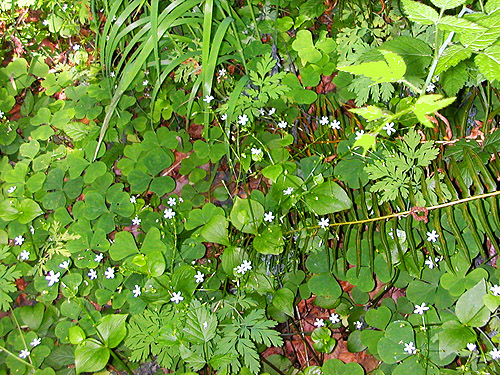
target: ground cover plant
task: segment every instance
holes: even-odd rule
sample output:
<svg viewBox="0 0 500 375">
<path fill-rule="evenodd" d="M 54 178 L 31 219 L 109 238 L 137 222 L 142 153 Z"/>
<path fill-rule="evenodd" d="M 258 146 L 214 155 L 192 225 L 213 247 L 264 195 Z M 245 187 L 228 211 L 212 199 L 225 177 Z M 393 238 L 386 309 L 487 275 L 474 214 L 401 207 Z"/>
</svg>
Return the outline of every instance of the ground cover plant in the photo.
<svg viewBox="0 0 500 375">
<path fill-rule="evenodd" d="M 497 267 L 500 227 L 498 200 L 500 133 L 497 120 L 500 112 L 500 0 L 394 0 L 390 1 L 250 0 L 100 1 L 0 0 L 1 65 L 0 70 L 0 373 L 5 374 L 257 374 L 286 375 L 341 374 L 500 374 L 500 272 Z"/>
</svg>

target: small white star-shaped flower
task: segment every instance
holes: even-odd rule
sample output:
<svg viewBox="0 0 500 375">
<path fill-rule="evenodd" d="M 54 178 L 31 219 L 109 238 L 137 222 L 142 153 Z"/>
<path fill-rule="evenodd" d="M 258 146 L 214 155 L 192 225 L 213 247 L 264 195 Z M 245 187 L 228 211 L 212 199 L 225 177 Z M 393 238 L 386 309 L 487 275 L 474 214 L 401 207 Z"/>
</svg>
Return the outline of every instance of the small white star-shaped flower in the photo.
<svg viewBox="0 0 500 375">
<path fill-rule="evenodd" d="M 283 190 L 283 195 L 288 196 L 286 195 L 291 195 L 293 193 L 294 189 L 295 188 L 289 187 Z"/>
<path fill-rule="evenodd" d="M 35 233 L 35 228 L 31 225 L 30 224 L 30 228 L 29 228 L 32 235 Z"/>
<path fill-rule="evenodd" d="M 219 78 L 220 77 L 225 77 L 226 75 L 226 69 L 222 68 L 218 71 Z"/>
<path fill-rule="evenodd" d="M 272 108 L 268 111 L 268 115 L 271 116 L 276 112 L 276 108 L 272 107 L 274 108 Z"/>
<path fill-rule="evenodd" d="M 178 293 L 174 292 L 172 297 L 171 297 L 170 301 L 175 303 L 177 304 L 185 299 L 181 296 L 181 292 L 179 291 Z"/>
<path fill-rule="evenodd" d="M 17 186 L 12 186 L 6 191 L 10 194 L 12 194 L 17 188 Z"/>
<path fill-rule="evenodd" d="M 340 318 L 338 314 L 334 313 L 329 317 L 330 322 L 333 324 L 339 323 L 340 322 Z"/>
<path fill-rule="evenodd" d="M 490 288 L 490 290 L 494 296 L 499 296 L 500 294 L 500 286 L 495 284 L 495 285 Z"/>
<path fill-rule="evenodd" d="M 271 211 L 268 211 L 270 212 L 264 213 L 264 221 L 268 222 L 272 222 L 273 221 L 275 217 Z"/>
<path fill-rule="evenodd" d="M 421 305 L 415 305 L 414 314 L 418 314 L 423 315 L 425 312 L 426 311 L 430 309 L 427 305 L 426 307 L 426 303 L 422 303 Z"/>
<path fill-rule="evenodd" d="M 322 125 L 327 125 L 329 122 L 329 118 L 327 116 L 323 116 L 323 118 L 322 116 L 319 122 Z"/>
<path fill-rule="evenodd" d="M 244 268 L 245 272 L 248 271 L 250 271 L 252 269 L 251 262 L 247 260 L 243 260 L 242 264 L 240 265 Z"/>
<path fill-rule="evenodd" d="M 49 21 L 47 20 L 43 20 L 42 23 L 44 26 L 48 26 L 49 25 Z"/>
<path fill-rule="evenodd" d="M 103 258 L 103 254 L 101 253 L 97 254 L 96 253 L 94 260 L 96 262 L 101 262 Z"/>
<path fill-rule="evenodd" d="M 112 267 L 108 267 L 106 271 L 105 270 L 104 274 L 107 279 L 114 279 L 115 275 L 115 271 Z"/>
<path fill-rule="evenodd" d="M 227 118 L 227 114 L 223 114 L 222 116 L 221 114 L 221 121 L 225 121 Z"/>
<path fill-rule="evenodd" d="M 389 137 L 391 134 L 396 132 L 396 130 L 394 128 L 394 122 L 389 122 L 391 123 L 386 124 L 382 129 L 386 131 Z"/>
<path fill-rule="evenodd" d="M 137 216 L 133 219 L 132 220 L 132 225 L 134 225 L 139 226 L 141 223 L 141 219 Z"/>
<path fill-rule="evenodd" d="M 48 282 L 48 287 L 50 287 L 54 285 L 55 283 L 59 282 L 60 272 L 54 273 L 53 269 L 52 271 L 51 269 L 48 274 L 47 274 L 45 278 Z"/>
<path fill-rule="evenodd" d="M 206 95 L 203 100 L 205 102 L 208 104 L 215 98 L 211 95 Z"/>
<path fill-rule="evenodd" d="M 500 350 L 496 349 L 498 348 L 493 348 L 493 350 L 489 352 L 489 353 L 492 358 L 492 359 L 496 360 L 500 359 Z"/>
<path fill-rule="evenodd" d="M 110 77 L 113 77 L 111 78 L 115 77 L 115 72 L 113 71 L 110 72 Z"/>
<path fill-rule="evenodd" d="M 19 255 L 20 259 L 24 261 L 28 260 L 30 255 L 30 252 L 25 250 L 23 250 Z"/>
<path fill-rule="evenodd" d="M 363 326 L 363 322 L 361 321 L 357 321 L 353 324 L 355 324 L 356 329 L 361 330 Z"/>
<path fill-rule="evenodd" d="M 143 86 L 147 86 L 149 83 L 149 81 L 147 80 L 145 80 L 142 82 Z"/>
<path fill-rule="evenodd" d="M 30 353 L 31 352 L 26 349 L 22 349 L 24 350 L 20 351 L 19 357 L 23 359 L 27 358 L 30 354 Z"/>
<path fill-rule="evenodd" d="M 72 47 L 72 48 L 74 51 L 78 51 L 80 49 L 80 45 L 78 44 L 74 44 Z"/>
<path fill-rule="evenodd" d="M 434 91 L 435 89 L 435 85 L 432 83 L 431 83 L 427 86 L 426 91 L 427 92 L 429 93 Z"/>
<path fill-rule="evenodd" d="M 339 130 L 341 129 L 340 122 L 341 121 L 335 120 L 330 123 L 330 128 L 334 130 Z"/>
<path fill-rule="evenodd" d="M 262 108 L 261 107 L 258 111 L 261 116 L 264 116 L 265 114 L 265 110 Z"/>
<path fill-rule="evenodd" d="M 171 207 L 175 206 L 176 204 L 176 199 L 174 197 L 170 197 L 167 202 L 167 204 Z"/>
<path fill-rule="evenodd" d="M 319 225 L 322 229 L 326 229 L 329 225 L 329 218 L 321 218 L 321 219 L 318 223 L 318 227 Z"/>
<path fill-rule="evenodd" d="M 239 115 L 238 118 L 238 124 L 242 125 L 243 126 L 247 125 L 246 124 L 249 120 L 248 116 L 245 114 L 241 115 Z"/>
<path fill-rule="evenodd" d="M 196 275 L 194 275 L 194 277 L 197 283 L 202 283 L 204 280 L 204 274 L 199 271 L 198 271 Z"/>
<path fill-rule="evenodd" d="M 68 269 L 69 265 L 70 265 L 70 261 L 68 260 L 63 261 L 60 265 L 59 263 L 59 267 L 64 269 Z"/>
<path fill-rule="evenodd" d="M 467 347 L 468 350 L 472 352 L 476 350 L 477 348 L 476 344 L 472 343 L 467 343 L 466 347 Z"/>
<path fill-rule="evenodd" d="M 251 148 L 251 154 L 254 155 L 262 155 L 263 153 L 261 149 L 255 148 Z"/>
<path fill-rule="evenodd" d="M 2 119 L 4 117 L 5 113 L 4 112 L 0 110 L 0 119 Z"/>
<path fill-rule="evenodd" d="M 41 342 L 41 339 L 40 338 L 36 338 L 34 339 L 30 342 L 30 344 L 33 348 L 34 347 L 38 346 Z"/>
<path fill-rule="evenodd" d="M 23 236 L 22 235 L 18 235 L 20 236 L 15 237 L 14 241 L 15 245 L 17 245 L 21 246 L 25 240 Z"/>
<path fill-rule="evenodd" d="M 429 269 L 433 269 L 436 265 L 433 260 L 432 257 L 429 257 L 429 258 L 425 260 L 424 264 L 427 265 L 428 265 Z"/>
<path fill-rule="evenodd" d="M 314 326 L 318 328 L 322 327 L 326 324 L 324 324 L 324 319 L 316 318 L 315 323 L 314 321 Z"/>
<path fill-rule="evenodd" d="M 135 287 L 133 291 L 132 290 L 134 297 L 138 298 L 137 297 L 141 295 L 141 289 L 139 285 L 135 285 Z"/>
<path fill-rule="evenodd" d="M 439 236 L 436 231 L 436 230 L 431 231 L 433 232 L 428 232 L 426 233 L 427 237 L 427 241 L 432 242 L 436 242 Z"/>
<path fill-rule="evenodd" d="M 277 125 L 279 128 L 284 129 L 288 126 L 288 123 L 285 121 L 280 121 Z"/>
<path fill-rule="evenodd" d="M 169 219 L 173 219 L 176 213 L 170 208 L 166 208 L 164 211 L 164 218 Z"/>
<path fill-rule="evenodd" d="M 136 202 L 136 197 L 135 196 L 131 196 L 130 199 L 130 203 L 131 203 L 135 204 Z"/>
<path fill-rule="evenodd" d="M 92 280 L 97 279 L 97 273 L 94 269 L 90 269 L 87 275 L 91 281 Z"/>
<path fill-rule="evenodd" d="M 364 130 L 359 130 L 361 131 L 356 131 L 356 135 L 355 140 L 359 140 L 364 134 Z"/>
<path fill-rule="evenodd" d="M 404 351 L 411 355 L 416 354 L 416 348 L 413 342 L 409 342 L 404 344 Z"/>
</svg>

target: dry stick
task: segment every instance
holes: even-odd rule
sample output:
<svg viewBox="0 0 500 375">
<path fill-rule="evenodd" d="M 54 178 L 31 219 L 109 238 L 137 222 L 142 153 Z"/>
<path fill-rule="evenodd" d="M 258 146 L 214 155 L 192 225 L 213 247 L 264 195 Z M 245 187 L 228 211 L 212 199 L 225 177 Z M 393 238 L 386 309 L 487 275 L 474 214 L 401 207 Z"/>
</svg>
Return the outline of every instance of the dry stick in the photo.
<svg viewBox="0 0 500 375">
<path fill-rule="evenodd" d="M 351 221 L 347 222 L 342 222 L 329 224 L 329 227 L 333 227 L 340 226 L 362 224 L 377 221 L 389 219 L 396 217 L 407 216 L 413 213 L 410 210 L 388 215 L 362 220 Z M 456 205 L 470 201 L 500 195 L 500 191 L 493 192 L 477 195 L 462 199 L 450 202 L 424 208 L 429 211 L 446 207 Z M 316 226 L 311 226 L 299 229 L 292 230 L 285 233 L 286 234 L 290 234 L 298 232 L 305 230 L 320 228 L 317 224 Z"/>
</svg>

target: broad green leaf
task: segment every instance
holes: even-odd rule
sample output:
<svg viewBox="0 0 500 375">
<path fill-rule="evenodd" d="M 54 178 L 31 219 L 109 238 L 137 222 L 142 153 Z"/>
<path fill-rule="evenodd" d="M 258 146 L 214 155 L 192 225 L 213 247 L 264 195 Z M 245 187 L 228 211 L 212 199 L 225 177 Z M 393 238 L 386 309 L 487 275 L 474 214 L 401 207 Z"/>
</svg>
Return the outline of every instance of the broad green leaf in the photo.
<svg viewBox="0 0 500 375">
<path fill-rule="evenodd" d="M 370 149 L 374 148 L 376 141 L 375 135 L 369 134 L 370 133 L 365 133 L 355 141 L 353 147 L 362 147 L 365 153 Z"/>
<path fill-rule="evenodd" d="M 485 9 L 486 13 L 491 14 L 497 11 L 498 10 L 500 10 L 500 0 L 488 0 L 488 1 L 485 6 Z"/>
<path fill-rule="evenodd" d="M 33 306 L 24 306 L 20 308 L 20 316 L 25 325 L 26 325 L 32 330 L 38 330 L 43 319 L 44 315 L 45 307 L 43 303 L 38 303 Z"/>
<path fill-rule="evenodd" d="M 143 241 L 141 248 L 141 253 L 147 255 L 155 252 L 159 252 L 163 254 L 166 252 L 166 248 L 165 244 L 161 241 L 161 234 L 158 228 L 152 226 L 148 231 Z"/>
<path fill-rule="evenodd" d="M 467 1 L 465 0 L 431 0 L 432 3 L 437 7 L 446 10 L 455 8 L 465 3 Z"/>
<path fill-rule="evenodd" d="M 500 80 L 500 45 L 493 45 L 481 52 L 476 56 L 474 60 L 479 70 L 488 80 L 492 81 L 496 80 Z"/>
<path fill-rule="evenodd" d="M 299 53 L 300 58 L 311 63 L 315 63 L 322 59 L 322 53 L 314 47 L 314 45 L 311 32 L 308 30 L 301 30 L 297 32 L 295 41 L 292 44 L 292 48 Z"/>
<path fill-rule="evenodd" d="M 77 346 L 75 349 L 75 361 L 76 373 L 78 374 L 82 372 L 96 372 L 100 370 L 105 367 L 108 362 L 110 354 L 110 350 L 93 341 L 88 341 L 82 346 Z"/>
<path fill-rule="evenodd" d="M 125 337 L 127 333 L 126 320 L 129 314 L 113 314 L 105 316 L 101 319 L 99 325 L 98 323 L 97 329 L 101 335 L 107 347 L 111 349 L 119 345 L 120 343 Z"/>
<path fill-rule="evenodd" d="M 365 318 L 366 323 L 373 327 L 383 330 L 389 323 L 392 316 L 392 312 L 387 306 L 382 306 L 377 309 L 371 309 L 367 311 Z"/>
<path fill-rule="evenodd" d="M 128 257 L 139 253 L 133 236 L 130 232 L 126 231 L 116 233 L 114 241 L 109 250 L 110 255 L 113 260 L 118 261 Z"/>
<path fill-rule="evenodd" d="M 483 279 L 472 288 L 463 294 L 457 301 L 455 309 L 456 314 L 461 323 L 471 327 L 482 327 L 490 320 L 490 313 L 484 304 L 483 298 L 487 293 L 485 280 Z"/>
<path fill-rule="evenodd" d="M 201 235 L 206 242 L 211 242 L 229 246 L 228 221 L 225 216 L 217 214 L 212 217 L 202 228 L 200 232 Z"/>
<path fill-rule="evenodd" d="M 400 361 L 410 356 L 408 353 L 404 351 L 405 345 L 411 342 L 415 344 L 415 340 L 413 328 L 409 322 L 400 320 L 393 322 L 388 326 L 384 335 L 379 341 L 377 347 L 380 358 L 387 364 L 392 364 Z"/>
<path fill-rule="evenodd" d="M 435 94 L 431 95 L 425 95 L 419 98 L 413 107 L 413 111 L 417 118 L 424 126 L 433 128 L 435 126 L 429 121 L 425 115 L 430 114 L 441 109 L 446 107 L 455 101 L 456 97 L 442 99 L 443 97 L 442 95 Z"/>
<path fill-rule="evenodd" d="M 352 202 L 342 188 L 336 183 L 332 181 L 328 181 L 314 187 L 304 196 L 306 204 L 315 213 L 319 215 L 324 215 L 350 209 L 352 206 Z"/>
<path fill-rule="evenodd" d="M 363 375 L 366 373 L 361 366 L 357 363 L 353 362 L 345 363 L 338 359 L 330 359 L 325 361 L 322 367 L 323 373 L 329 375 Z"/>
<path fill-rule="evenodd" d="M 439 21 L 438 26 L 441 30 L 448 31 L 453 31 L 459 33 L 466 31 L 485 32 L 486 28 L 475 23 L 467 20 L 463 18 L 459 18 L 455 16 L 443 16 Z"/>
<path fill-rule="evenodd" d="M 412 21 L 422 24 L 427 25 L 431 25 L 436 23 L 439 18 L 439 14 L 431 7 L 416 1 L 408 0 L 402 0 L 403 7 L 405 12 Z"/>
<path fill-rule="evenodd" d="M 308 284 L 309 290 L 313 293 L 319 296 L 331 299 L 337 299 L 342 294 L 342 290 L 339 284 L 335 278 L 331 274 L 327 273 L 322 274 L 314 275 L 309 279 Z"/>
<path fill-rule="evenodd" d="M 447 48 L 444 53 L 439 60 L 436 69 L 436 76 L 450 68 L 455 66 L 462 61 L 468 59 L 472 53 L 471 49 L 467 48 L 460 45 L 452 45 Z"/>
<path fill-rule="evenodd" d="M 500 34 L 500 13 L 492 16 L 480 15 L 476 18 L 471 18 L 472 20 L 485 28 L 485 30 L 481 31 L 466 30 L 466 31 L 459 34 L 459 41 L 467 48 L 469 48 L 476 52 L 485 48 L 486 48 L 495 42 L 498 38 Z"/>
<path fill-rule="evenodd" d="M 369 106 L 360 108 L 349 109 L 351 110 L 349 111 L 357 114 L 365 118 L 366 120 L 371 121 L 378 120 L 378 119 L 390 116 L 389 112 L 379 107 L 372 105 Z"/>
<path fill-rule="evenodd" d="M 237 196 L 231 211 L 230 216 L 231 223 L 239 230 L 245 233 L 257 234 L 258 230 L 258 224 L 263 220 L 264 209 L 262 205 L 258 202 L 254 200 L 250 199 L 243 199 Z"/>
<path fill-rule="evenodd" d="M 476 341 L 476 336 L 472 329 L 463 325 L 455 320 L 451 320 L 444 323 L 441 327 L 442 331 L 438 334 L 439 340 L 439 354 L 442 359 L 452 354 L 457 354 L 458 351 L 464 349 L 468 343 Z"/>
<path fill-rule="evenodd" d="M 70 327 L 68 332 L 69 334 L 69 340 L 72 345 L 77 345 L 81 343 L 86 339 L 86 335 L 82 328 L 79 326 L 74 326 Z"/>
<path fill-rule="evenodd" d="M 279 310 L 291 317 L 294 317 L 294 301 L 295 295 L 290 289 L 286 288 L 282 288 L 277 290 L 273 297 L 272 304 Z"/>
<path fill-rule="evenodd" d="M 455 96 L 459 90 L 463 88 L 469 78 L 469 75 L 466 63 L 462 62 L 457 65 L 446 71 L 446 73 L 441 76 L 440 82 L 445 92 L 449 96 Z"/>
<path fill-rule="evenodd" d="M 334 349 L 336 344 L 336 340 L 331 336 L 331 332 L 328 328 L 324 327 L 319 327 L 314 330 L 311 336 L 313 343 L 313 347 L 316 351 L 324 353 L 331 353 Z"/>
<path fill-rule="evenodd" d="M 24 198 L 21 202 L 19 210 L 19 217 L 16 219 L 22 224 L 27 224 L 37 217 L 43 213 L 40 207 L 36 202 L 31 199 Z"/>
<path fill-rule="evenodd" d="M 262 230 L 258 233 L 256 235 L 253 241 L 253 246 L 258 253 L 265 254 L 271 254 L 275 255 L 279 254 L 283 251 L 284 247 L 284 241 L 281 229 L 281 227 L 276 225 L 269 225 Z"/>
<path fill-rule="evenodd" d="M 396 82 L 403 78 L 406 71 L 406 65 L 403 59 L 395 53 L 390 51 L 380 50 L 386 60 L 384 61 L 362 63 L 357 65 L 351 66 L 338 67 L 338 70 L 347 72 L 356 75 L 362 75 L 371 79 L 374 84 L 385 82 Z"/>
<path fill-rule="evenodd" d="M 215 337 L 218 322 L 216 317 L 205 305 L 201 305 L 200 301 L 193 300 L 190 305 L 183 331 L 185 338 L 189 340 L 191 343 L 200 344 L 207 343 Z"/>
</svg>

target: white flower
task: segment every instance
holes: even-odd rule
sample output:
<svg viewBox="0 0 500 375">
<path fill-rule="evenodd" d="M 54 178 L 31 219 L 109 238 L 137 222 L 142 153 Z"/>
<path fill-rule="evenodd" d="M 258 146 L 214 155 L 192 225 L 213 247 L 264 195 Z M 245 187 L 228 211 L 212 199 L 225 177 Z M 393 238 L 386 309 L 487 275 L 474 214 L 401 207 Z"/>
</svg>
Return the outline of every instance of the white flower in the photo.
<svg viewBox="0 0 500 375">
<path fill-rule="evenodd" d="M 249 271 L 252 269 L 251 262 L 247 260 L 243 260 L 243 261 L 241 265 L 245 270 L 246 271 L 244 272 Z"/>
<path fill-rule="evenodd" d="M 80 45 L 78 44 L 74 44 L 72 47 L 72 48 L 74 51 L 78 51 L 80 49 Z"/>
<path fill-rule="evenodd" d="M 23 250 L 19 255 L 21 260 L 25 261 L 29 259 L 30 253 L 29 251 Z"/>
<path fill-rule="evenodd" d="M 174 292 L 172 298 L 171 297 L 170 301 L 175 303 L 177 304 L 185 299 L 181 296 L 181 292 L 179 291 L 178 293 Z"/>
<path fill-rule="evenodd" d="M 142 82 L 143 86 L 147 86 L 149 83 L 149 81 L 147 80 L 145 80 Z"/>
<path fill-rule="evenodd" d="M 361 131 L 356 131 L 356 135 L 355 140 L 359 140 L 364 134 L 364 130 L 359 130 Z"/>
<path fill-rule="evenodd" d="M 362 329 L 363 325 L 363 322 L 359 321 L 357 321 L 353 324 L 355 324 L 357 330 L 358 328 L 358 330 Z"/>
<path fill-rule="evenodd" d="M 327 125 L 329 122 L 329 118 L 327 116 L 323 116 L 320 120 L 319 123 L 322 125 Z"/>
<path fill-rule="evenodd" d="M 294 189 L 295 188 L 289 187 L 288 188 L 283 190 L 283 195 L 291 195 L 293 193 Z"/>
<path fill-rule="evenodd" d="M 408 342 L 410 343 L 405 343 L 404 346 L 405 346 L 404 351 L 411 355 L 416 354 L 416 348 L 413 342 Z"/>
<path fill-rule="evenodd" d="M 12 194 L 17 188 L 17 186 L 12 186 L 6 191 L 10 194 Z"/>
<path fill-rule="evenodd" d="M 339 315 L 335 313 L 333 313 L 329 318 L 330 322 L 333 324 L 339 323 L 340 321 Z"/>
<path fill-rule="evenodd" d="M 47 20 L 43 20 L 42 23 L 44 26 L 48 26 L 49 25 L 49 21 Z"/>
<path fill-rule="evenodd" d="M 272 222 L 273 221 L 275 217 L 271 211 L 268 211 L 270 212 L 264 213 L 264 221 L 268 222 Z"/>
<path fill-rule="evenodd" d="M 113 77 L 111 78 L 115 77 L 115 72 L 113 71 L 111 72 L 110 73 L 110 77 Z"/>
<path fill-rule="evenodd" d="M 68 260 L 63 261 L 60 265 L 59 263 L 59 267 L 64 269 L 68 269 L 69 265 L 70 265 L 70 261 Z"/>
<path fill-rule="evenodd" d="M 243 126 L 247 125 L 246 124 L 249 120 L 247 115 L 245 114 L 241 115 L 239 115 L 238 118 L 238 124 L 242 125 Z"/>
<path fill-rule="evenodd" d="M 428 232 L 426 233 L 427 237 L 427 241 L 432 242 L 436 242 L 439 236 L 436 231 L 436 230 L 431 231 L 433 232 Z"/>
<path fill-rule="evenodd" d="M 22 235 L 18 235 L 20 236 L 15 237 L 14 241 L 15 245 L 17 245 L 21 246 L 25 240 L 23 236 Z"/>
<path fill-rule="evenodd" d="M 60 272 L 54 273 L 54 272 L 52 269 L 45 278 L 48 282 L 48 287 L 50 287 L 54 285 L 55 283 L 59 282 Z"/>
<path fill-rule="evenodd" d="M 262 108 L 261 108 L 258 110 L 260 115 L 263 116 L 265 115 L 265 110 Z"/>
<path fill-rule="evenodd" d="M 330 123 L 330 128 L 334 130 L 339 130 L 341 129 L 340 122 L 341 121 L 335 120 Z"/>
<path fill-rule="evenodd" d="M 396 235 L 398 238 L 402 238 L 406 234 L 404 230 L 396 229 Z M 394 233 L 392 227 L 390 231 L 388 234 L 393 240 L 394 238 Z"/>
<path fill-rule="evenodd" d="M 493 348 L 493 350 L 489 352 L 490 356 L 495 360 L 500 359 L 500 350 L 496 349 L 498 348 Z"/>
<path fill-rule="evenodd" d="M 221 121 L 225 121 L 227 118 L 227 114 L 223 114 L 222 116 L 221 114 Z"/>
<path fill-rule="evenodd" d="M 490 288 L 490 290 L 494 296 L 499 296 L 500 294 L 500 286 L 495 284 L 494 286 Z"/>
<path fill-rule="evenodd" d="M 429 258 L 425 260 L 424 264 L 427 265 L 428 265 L 429 269 L 433 269 L 436 265 L 431 257 L 429 257 Z"/>
<path fill-rule="evenodd" d="M 0 110 L 0 119 L 3 118 L 5 113 L 4 112 Z"/>
<path fill-rule="evenodd" d="M 477 348 L 476 344 L 472 343 L 467 343 L 466 347 L 467 347 L 468 350 L 472 352 L 476 350 Z"/>
<path fill-rule="evenodd" d="M 87 275 L 91 281 L 92 280 L 93 280 L 97 278 L 97 274 L 95 270 L 94 269 L 90 269 Z"/>
<path fill-rule="evenodd" d="M 171 207 L 175 206 L 176 204 L 176 199 L 174 197 L 170 197 L 167 202 L 167 204 Z"/>
<path fill-rule="evenodd" d="M 323 229 L 327 228 L 329 225 L 329 218 L 320 218 L 322 219 L 318 222 L 318 226 L 319 226 Z"/>
<path fill-rule="evenodd" d="M 173 219 L 176 213 L 170 208 L 168 208 L 164 210 L 164 218 L 169 219 Z"/>
<path fill-rule="evenodd" d="M 262 155 L 263 153 L 261 149 L 255 148 L 251 148 L 251 151 L 252 155 Z"/>
<path fill-rule="evenodd" d="M 427 92 L 429 93 L 434 91 L 435 87 L 436 86 L 432 83 L 431 83 L 427 86 L 426 91 Z"/>
<path fill-rule="evenodd" d="M 382 129 L 386 131 L 389 137 L 391 134 L 396 132 L 396 130 L 394 128 L 394 122 L 390 122 L 390 123 L 385 125 Z"/>
<path fill-rule="evenodd" d="M 219 78 L 220 77 L 225 77 L 226 75 L 226 69 L 222 68 L 218 71 Z"/>
<path fill-rule="evenodd" d="M 194 277 L 197 283 L 202 283 L 204 280 L 204 274 L 199 271 L 198 271 L 196 275 L 194 275 Z"/>
<path fill-rule="evenodd" d="M 112 267 L 108 267 L 106 271 L 105 270 L 104 274 L 107 279 L 114 279 L 115 275 L 115 271 Z"/>
<path fill-rule="evenodd" d="M 421 305 L 415 305 L 414 314 L 418 314 L 423 315 L 425 311 L 429 310 L 430 309 L 427 305 L 426 307 L 426 303 L 422 303 Z"/>
<path fill-rule="evenodd" d="M 65 12 L 67 10 L 68 6 L 69 5 L 65 4 L 62 6 L 62 10 Z"/>
<path fill-rule="evenodd" d="M 33 348 L 34 347 L 38 346 L 41 342 L 41 339 L 40 338 L 36 338 L 34 339 L 30 342 L 30 344 Z"/>
<path fill-rule="evenodd" d="M 139 226 L 141 223 L 141 219 L 137 216 L 133 219 L 132 220 L 132 225 L 134 225 Z"/>
<path fill-rule="evenodd" d="M 284 129 L 288 126 L 288 123 L 285 121 L 280 121 L 277 125 L 279 128 Z"/>
<path fill-rule="evenodd" d="M 203 101 L 207 103 L 207 104 L 211 102 L 214 98 L 212 95 L 206 95 L 203 100 Z"/>
<path fill-rule="evenodd" d="M 141 295 L 141 289 L 139 285 L 135 285 L 135 287 L 133 291 L 132 290 L 134 297 L 137 297 Z"/>
<path fill-rule="evenodd" d="M 95 262 L 101 262 L 103 258 L 103 254 L 101 253 L 98 254 L 97 253 L 94 259 Z"/>
<path fill-rule="evenodd" d="M 30 224 L 30 229 L 29 227 L 31 234 L 34 234 L 35 232 L 35 230 L 33 226 L 31 225 Z"/>
<path fill-rule="evenodd" d="M 135 204 L 136 202 L 136 197 L 135 196 L 131 196 L 130 199 L 130 203 L 131 203 Z"/>
<path fill-rule="evenodd" d="M 276 111 L 276 107 L 275 109 L 274 107 L 270 109 L 268 113 L 269 116 L 272 116 Z"/>
<path fill-rule="evenodd" d="M 29 351 L 26 349 L 25 349 L 21 351 L 19 355 L 20 358 L 24 359 L 30 355 L 30 351 Z"/>
<path fill-rule="evenodd" d="M 324 319 L 316 318 L 316 321 L 314 322 L 314 326 L 318 328 L 322 327 L 326 324 L 324 324 Z"/>
</svg>

